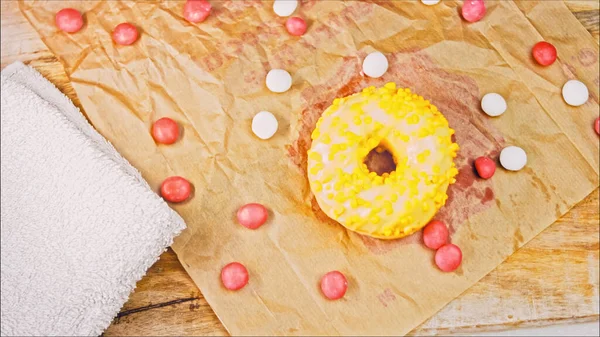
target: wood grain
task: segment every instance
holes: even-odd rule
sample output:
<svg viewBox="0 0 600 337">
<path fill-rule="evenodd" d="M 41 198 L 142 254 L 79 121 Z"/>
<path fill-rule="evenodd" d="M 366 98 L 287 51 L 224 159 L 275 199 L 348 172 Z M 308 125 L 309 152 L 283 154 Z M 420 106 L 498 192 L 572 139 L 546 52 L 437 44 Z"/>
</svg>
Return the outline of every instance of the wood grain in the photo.
<svg viewBox="0 0 600 337">
<path fill-rule="evenodd" d="M 504 263 L 433 317 L 412 332 L 413 336 L 500 330 L 518 326 L 540 326 L 549 324 L 598 320 L 599 302 L 599 190 L 597 189 L 568 213 L 509 258 Z M 199 290 L 184 270 L 173 251 L 169 249 L 138 283 L 135 291 L 104 335 L 228 335 Z M 48 51 L 35 32 L 20 13 L 16 1 L 1 1 L 1 68 L 17 60 L 32 65 L 79 105 L 77 98 L 61 65 L 53 54 Z M 575 0 L 566 2 L 568 7 L 596 40 L 599 36 L 599 5 L 597 1 Z"/>
</svg>

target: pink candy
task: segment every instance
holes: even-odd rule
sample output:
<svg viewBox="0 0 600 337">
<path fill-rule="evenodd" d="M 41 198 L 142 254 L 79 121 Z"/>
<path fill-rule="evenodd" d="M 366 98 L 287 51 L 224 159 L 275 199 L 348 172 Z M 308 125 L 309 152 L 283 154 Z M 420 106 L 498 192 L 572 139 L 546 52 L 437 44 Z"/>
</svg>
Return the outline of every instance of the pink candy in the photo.
<svg viewBox="0 0 600 337">
<path fill-rule="evenodd" d="M 301 18 L 299 17 L 290 17 L 286 22 L 286 28 L 289 33 L 290 34 L 294 36 L 299 36 L 303 35 L 306 31 L 307 29 L 307 25 L 305 21 Z"/>
<path fill-rule="evenodd" d="M 139 34 L 137 28 L 133 25 L 129 23 L 122 23 L 117 25 L 113 31 L 112 35 L 113 39 L 117 44 L 122 45 L 130 45 L 134 43 L 138 38 Z"/>
<path fill-rule="evenodd" d="M 212 6 L 208 1 L 204 0 L 187 0 L 184 9 L 184 16 L 187 21 L 194 23 L 198 23 L 203 21 L 209 16 Z"/>
<path fill-rule="evenodd" d="M 66 8 L 61 10 L 56 14 L 55 18 L 55 22 L 58 28 L 68 33 L 74 33 L 80 30 L 84 24 L 82 16 L 80 12 L 75 9 L 71 8 Z"/>
<path fill-rule="evenodd" d="M 447 243 L 449 235 L 449 232 L 446 226 L 443 222 L 437 220 L 433 220 L 424 228 L 423 232 L 423 236 L 424 244 L 429 248 L 433 249 L 437 249 Z"/>
<path fill-rule="evenodd" d="M 465 20 L 469 22 L 476 22 L 480 20 L 485 16 L 486 10 L 485 4 L 483 0 L 466 0 L 463 4 L 462 11 L 462 15 Z"/>
<path fill-rule="evenodd" d="M 233 262 L 228 264 L 222 269 L 221 274 L 221 280 L 223 285 L 226 289 L 235 291 L 241 289 L 247 284 L 249 279 L 249 275 L 247 270 L 244 265 L 237 262 Z"/>
<path fill-rule="evenodd" d="M 459 247 L 455 245 L 451 244 L 447 244 L 437 249 L 435 256 L 435 262 L 439 269 L 445 272 L 451 272 L 457 269 L 460 265 L 462 261 L 462 253 Z"/>
<path fill-rule="evenodd" d="M 238 210 L 237 215 L 237 219 L 240 224 L 250 229 L 256 229 L 263 225 L 266 221 L 268 216 L 268 212 L 265 206 L 257 203 L 251 203 L 243 206 Z"/>
<path fill-rule="evenodd" d="M 345 294 L 348 286 L 347 281 L 345 277 L 341 272 L 337 271 L 331 271 L 324 275 L 321 281 L 321 289 L 323 293 L 328 299 L 332 300 L 336 300 L 342 298 Z"/>
</svg>

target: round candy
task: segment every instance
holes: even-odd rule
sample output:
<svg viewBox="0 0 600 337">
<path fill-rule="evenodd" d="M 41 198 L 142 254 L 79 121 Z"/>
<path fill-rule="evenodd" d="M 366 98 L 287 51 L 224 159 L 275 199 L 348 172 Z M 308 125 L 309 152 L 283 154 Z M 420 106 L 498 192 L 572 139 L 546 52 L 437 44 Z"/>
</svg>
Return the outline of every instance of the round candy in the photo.
<svg viewBox="0 0 600 337">
<path fill-rule="evenodd" d="M 268 72 L 266 79 L 266 85 L 269 90 L 276 93 L 282 93 L 290 89 L 292 82 L 292 78 L 290 74 L 286 71 L 282 69 L 273 69 Z"/>
<path fill-rule="evenodd" d="M 484 179 L 488 179 L 492 177 L 495 173 L 496 165 L 494 161 L 487 157 L 480 157 L 475 160 L 475 167 L 477 172 L 480 177 Z"/>
<path fill-rule="evenodd" d="M 562 89 L 562 94 L 564 99 L 566 103 L 572 106 L 580 106 L 586 103 L 589 97 L 589 92 L 585 84 L 577 80 L 570 80 L 565 83 Z"/>
<path fill-rule="evenodd" d="M 506 169 L 512 171 L 518 171 L 522 169 L 526 165 L 527 161 L 527 156 L 525 152 L 522 148 L 515 146 L 508 146 L 501 151 L 499 160 L 502 166 Z"/>
<path fill-rule="evenodd" d="M 345 277 L 341 272 L 337 271 L 331 271 L 324 275 L 321 280 L 321 289 L 323 293 L 328 299 L 332 300 L 336 300 L 342 298 L 345 294 L 348 286 L 347 281 Z"/>
<path fill-rule="evenodd" d="M 437 249 L 446 244 L 448 240 L 449 232 L 445 224 L 441 221 L 433 220 L 424 228 L 423 232 L 423 236 L 424 244 L 429 248 L 433 249 Z"/>
<path fill-rule="evenodd" d="M 550 64 L 554 63 L 557 57 L 557 51 L 555 47 L 551 44 L 545 41 L 541 41 L 534 45 L 532 49 L 532 54 L 534 58 L 540 65 L 545 66 L 552 65 Z"/>
<path fill-rule="evenodd" d="M 165 117 L 158 120 L 153 124 L 152 131 L 152 135 L 156 142 L 164 144 L 172 144 L 178 139 L 179 135 L 179 128 L 176 122 L 171 119 L 167 117 Z"/>
<path fill-rule="evenodd" d="M 68 33 L 74 33 L 80 30 L 84 24 L 82 16 L 80 12 L 75 9 L 71 8 L 66 8 L 59 11 L 55 16 L 55 23 L 59 29 Z"/>
<path fill-rule="evenodd" d="M 238 210 L 237 215 L 237 219 L 240 224 L 250 229 L 256 229 L 263 225 L 266 221 L 268 216 L 268 212 L 265 206 L 257 203 L 251 203 L 243 206 Z"/>
<path fill-rule="evenodd" d="M 221 274 L 221 280 L 224 287 L 229 290 L 238 290 L 244 287 L 248 282 L 249 277 L 247 269 L 241 264 L 237 262 L 232 262 L 223 267 Z"/>
<path fill-rule="evenodd" d="M 194 23 L 198 23 L 203 21 L 209 16 L 211 9 L 211 5 L 208 1 L 204 0 L 187 0 L 184 6 L 184 18 L 188 21 Z"/>
<path fill-rule="evenodd" d="M 422 3 L 426 5 L 430 6 L 438 4 L 441 0 L 421 0 Z"/>
<path fill-rule="evenodd" d="M 382 76 L 387 70 L 389 65 L 387 59 L 383 53 L 377 51 L 371 53 L 367 55 L 363 62 L 363 70 L 364 74 L 372 78 L 378 78 Z"/>
<path fill-rule="evenodd" d="M 463 4 L 462 11 L 462 15 L 465 20 L 469 22 L 476 22 L 480 20 L 485 16 L 486 10 L 485 4 L 483 0 L 466 0 Z"/>
<path fill-rule="evenodd" d="M 191 190 L 191 185 L 185 178 L 178 176 L 173 176 L 164 180 L 160 188 L 161 196 L 167 201 L 176 203 L 184 201 L 190 196 Z"/>
<path fill-rule="evenodd" d="M 307 29 L 307 25 L 305 21 L 301 18 L 299 17 L 292 17 L 286 20 L 286 28 L 289 33 L 290 34 L 294 36 L 299 36 L 303 35 L 306 31 Z"/>
<path fill-rule="evenodd" d="M 278 122 L 274 115 L 267 111 L 261 111 L 255 115 L 252 121 L 252 130 L 254 134 L 258 137 L 262 139 L 269 139 L 274 135 L 278 128 Z"/>
<path fill-rule="evenodd" d="M 455 270 L 460 266 L 462 259 L 462 253 L 459 247 L 455 245 L 451 244 L 447 244 L 437 249 L 435 256 L 435 262 L 439 269 L 445 272 L 451 272 Z"/>
<path fill-rule="evenodd" d="M 595 128 L 596 133 L 600 135 L 600 117 L 598 117 L 595 121 L 594 126 L 594 130 Z"/>
<path fill-rule="evenodd" d="M 273 9 L 276 15 L 277 15 L 281 17 L 286 17 L 291 15 L 296 9 L 298 4 L 298 0 L 275 0 L 273 4 Z"/>
<path fill-rule="evenodd" d="M 494 117 L 502 115 L 507 109 L 507 104 L 504 98 L 500 95 L 496 93 L 488 93 L 482 98 L 481 102 L 481 106 L 484 112 L 488 115 Z"/>
<path fill-rule="evenodd" d="M 117 25 L 113 31 L 112 35 L 113 39 L 117 44 L 122 45 L 130 45 L 134 43 L 137 39 L 139 35 L 137 28 L 133 25 L 129 23 L 122 23 Z"/>
</svg>

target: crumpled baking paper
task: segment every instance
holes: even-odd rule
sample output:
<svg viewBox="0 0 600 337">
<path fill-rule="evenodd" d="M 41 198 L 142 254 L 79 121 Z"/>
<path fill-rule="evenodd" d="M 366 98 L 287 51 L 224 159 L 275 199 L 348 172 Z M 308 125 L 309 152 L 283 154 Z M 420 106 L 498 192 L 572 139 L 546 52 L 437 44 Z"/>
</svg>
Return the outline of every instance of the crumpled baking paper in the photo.
<svg viewBox="0 0 600 337">
<path fill-rule="evenodd" d="M 21 10 L 63 64 L 90 121 L 131 162 L 156 189 L 165 177 L 181 174 L 195 185 L 190 201 L 173 206 L 189 225 L 172 247 L 229 332 L 235 335 L 354 335 L 405 334 L 473 284 L 598 186 L 599 142 L 591 124 L 598 115 L 598 45 L 560 1 L 488 1 L 485 19 L 471 24 L 461 20 L 459 1 L 444 1 L 435 6 L 425 6 L 417 1 L 302 1 L 294 14 L 306 19 L 310 28 L 303 37 L 292 37 L 285 31 L 285 19 L 274 15 L 271 1 L 211 1 L 214 10 L 205 22 L 193 25 L 183 20 L 183 2 L 161 1 L 22 2 Z M 458 182 L 449 189 L 450 200 L 435 218 L 445 221 L 451 229 L 451 241 L 462 248 L 464 260 L 457 272 L 443 274 L 433 265 L 434 252 L 424 247 L 419 234 L 390 242 L 371 239 L 349 231 L 323 215 L 311 194 L 305 172 L 309 136 L 319 116 L 335 97 L 348 95 L 371 85 L 381 85 L 391 80 L 427 98 L 446 115 L 460 145 Z M 499 169 L 490 181 L 476 178 L 471 162 L 481 154 L 496 158 L 501 148 L 510 145 L 521 146 L 528 154 L 528 165 L 519 173 Z M 236 209 L 249 202 L 259 202 L 271 209 L 268 223 L 252 232 L 235 222 Z M 349 280 L 348 294 L 341 300 L 329 301 L 320 294 L 319 277 L 331 270 L 341 270 Z M 250 283 L 238 292 L 225 291 L 220 282 L 220 268 L 233 260 L 243 263 L 250 272 Z M 156 145 L 149 132 L 153 121 L 166 116 L 177 120 L 184 133 L 175 145 Z M 54 24 L 54 13 L 68 5 L 84 12 L 85 27 L 75 35 L 59 32 Z M 251 134 L 251 118 L 261 110 L 271 111 L 279 120 L 279 132 L 265 142 Z M 564 104 L 560 89 L 567 80 L 577 78 L 589 87 L 590 100 L 577 109 Z M 391 66 L 381 79 L 368 79 L 360 73 L 363 57 L 376 49 L 386 54 Z M 266 72 L 273 68 L 286 68 L 293 76 L 293 87 L 284 94 L 269 93 L 264 84 Z M 489 92 L 498 92 L 508 100 L 508 112 L 497 118 L 486 117 L 479 108 L 480 97 Z M 556 45 L 560 57 L 551 67 L 541 67 L 531 59 L 531 46 L 544 39 Z M 127 21 L 137 25 L 142 37 L 132 46 L 124 47 L 113 44 L 110 33 L 117 24 Z"/>
</svg>

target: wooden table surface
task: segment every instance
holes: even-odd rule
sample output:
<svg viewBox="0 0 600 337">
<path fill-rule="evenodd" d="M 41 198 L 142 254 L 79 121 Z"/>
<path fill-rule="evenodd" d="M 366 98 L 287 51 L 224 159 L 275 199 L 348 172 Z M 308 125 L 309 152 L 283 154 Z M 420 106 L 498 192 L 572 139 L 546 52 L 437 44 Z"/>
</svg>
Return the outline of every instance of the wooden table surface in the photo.
<svg viewBox="0 0 600 337">
<path fill-rule="evenodd" d="M 414 330 L 411 334 L 426 335 L 498 330 L 517 327 L 591 321 L 598 320 L 599 306 L 599 190 L 597 189 L 568 213 L 509 258 L 504 263 L 437 314 Z M 169 249 L 138 283 L 136 289 L 104 335 L 227 335 L 226 331 L 198 289 L 184 270 L 173 251 Z M 20 13 L 17 2 L 1 0 L 1 68 L 19 59 L 36 68 L 79 105 L 78 100 L 61 65 L 53 54 L 49 52 L 36 33 Z M 588 0 L 569 1 L 567 6 L 595 38 L 599 38 L 599 1 Z"/>
</svg>

